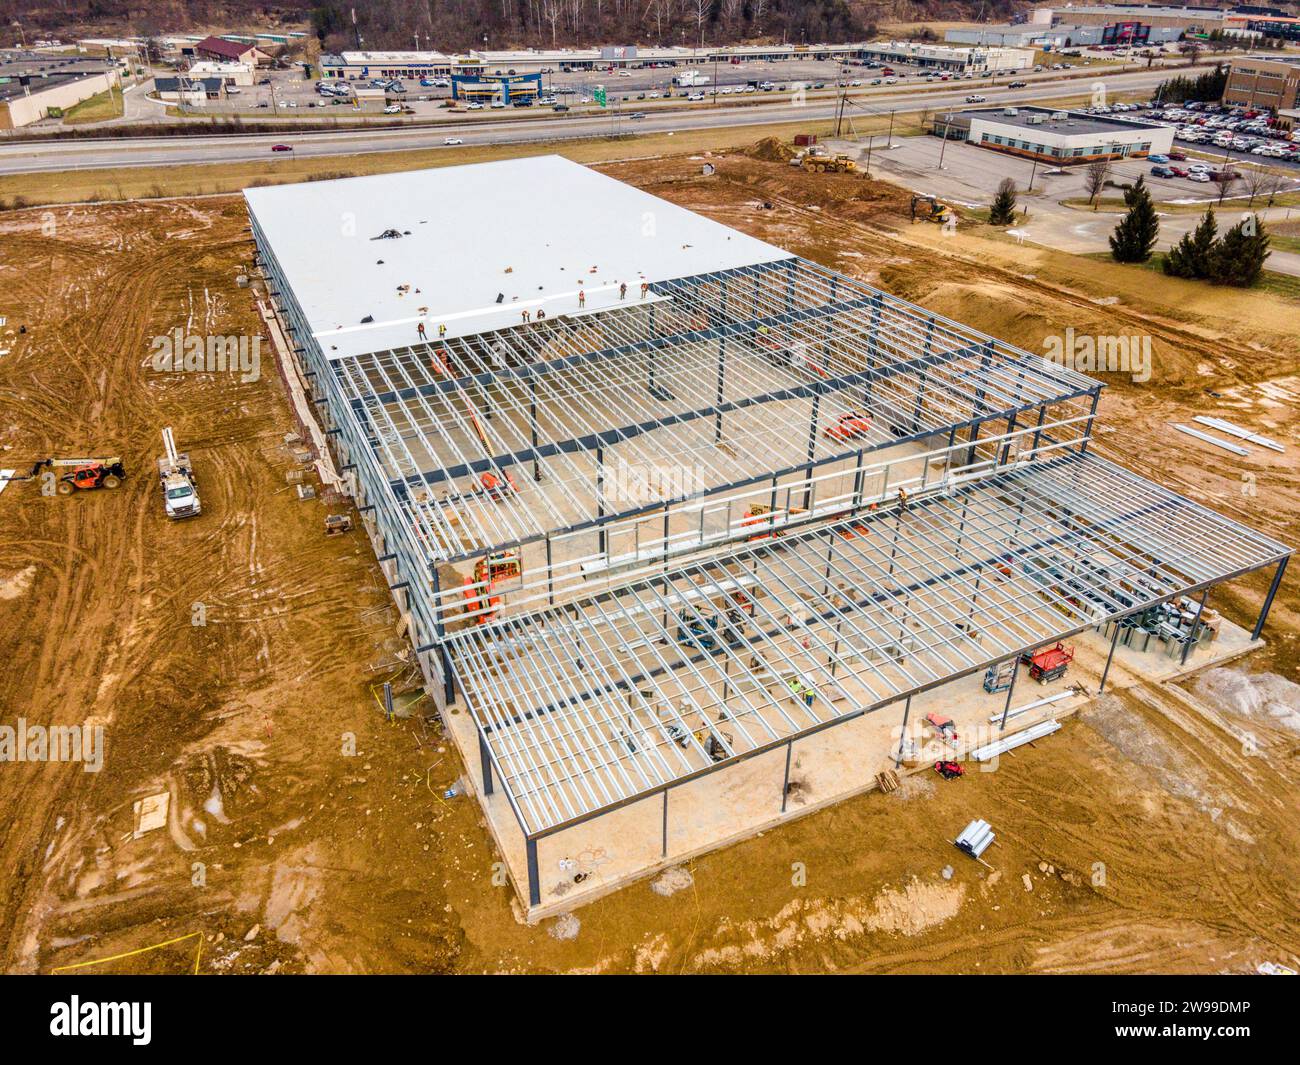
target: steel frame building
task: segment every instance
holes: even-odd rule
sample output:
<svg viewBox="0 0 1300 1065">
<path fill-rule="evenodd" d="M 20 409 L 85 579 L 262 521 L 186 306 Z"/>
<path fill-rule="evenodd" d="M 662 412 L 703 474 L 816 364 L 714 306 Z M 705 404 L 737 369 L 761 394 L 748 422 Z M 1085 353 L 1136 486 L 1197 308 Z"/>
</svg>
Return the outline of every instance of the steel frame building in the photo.
<svg viewBox="0 0 1300 1065">
<path fill-rule="evenodd" d="M 514 870 L 522 897 L 540 905 L 539 841 L 649 799 L 661 802 L 666 856 L 671 791 L 784 747 L 787 777 L 794 743 L 891 706 L 906 720 L 915 696 L 1048 643 L 1270 565 L 1277 570 L 1253 634 L 1258 638 L 1291 549 L 1097 456 L 1089 450 L 1101 383 L 771 246 L 748 248 L 733 266 L 681 276 L 646 276 L 639 300 L 610 299 L 591 309 L 557 294 L 545 318 L 481 329 L 483 311 L 467 305 L 465 326 L 439 339 L 334 353 L 314 295 L 310 249 L 292 247 L 277 217 L 307 186 L 248 191 L 259 264 L 408 629 L 431 692 L 444 710 L 460 696 L 473 719 L 478 749 L 464 751 L 484 800 L 503 794 L 523 836 L 526 870 Z M 481 178 L 488 165 L 417 174 L 436 202 L 440 182 Z M 725 247 L 731 230 L 694 218 L 689 239 Z M 684 480 L 622 477 L 646 468 L 689 472 Z M 599 197 L 590 201 L 593 258 L 601 232 Z M 815 701 L 790 696 L 792 679 L 825 693 Z M 503 580 L 491 577 L 498 557 L 513 560 Z M 325 195 L 351 196 L 356 178 Z"/>
</svg>

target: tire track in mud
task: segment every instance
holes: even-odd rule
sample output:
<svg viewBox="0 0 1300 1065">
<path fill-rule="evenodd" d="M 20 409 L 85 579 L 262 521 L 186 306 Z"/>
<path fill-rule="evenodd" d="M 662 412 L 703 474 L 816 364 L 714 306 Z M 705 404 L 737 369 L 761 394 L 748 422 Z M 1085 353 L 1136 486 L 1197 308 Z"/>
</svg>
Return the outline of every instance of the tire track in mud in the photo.
<svg viewBox="0 0 1300 1065">
<path fill-rule="evenodd" d="M 44 567 L 30 600 L 43 606 L 43 635 L 38 653 L 19 656 L 17 673 L 6 686 L 9 694 L 38 693 L 28 715 L 34 720 L 79 723 L 91 715 L 107 723 L 110 737 L 139 732 L 138 700 L 115 698 L 117 692 L 157 689 L 157 673 L 176 667 L 178 654 L 157 655 L 170 625 L 141 608 L 141 600 L 160 548 L 151 470 L 159 423 L 142 378 L 147 341 L 177 279 L 186 279 L 194 263 L 213 249 L 133 239 L 150 218 L 148 212 L 127 224 L 124 255 L 117 258 L 112 285 L 92 293 L 92 313 L 76 311 L 75 282 L 53 286 L 55 272 L 73 277 L 103 253 L 73 243 L 51 257 L 50 298 L 40 301 L 30 284 L 22 293 L 48 315 L 31 337 L 25 358 L 4 368 L 6 378 L 18 378 L 9 408 L 24 418 L 23 444 L 41 453 L 74 454 L 120 447 L 128 465 L 128 478 L 119 490 L 66 497 L 27 496 L 21 500 L 22 523 L 63 524 L 62 551 L 44 551 Z M 22 857 L 12 877 L 0 872 L 0 925 L 10 936 L 1 944 L 10 962 L 29 955 L 34 944 L 24 928 L 30 896 L 41 880 L 29 857 L 48 839 L 53 839 L 70 798 L 76 803 L 99 789 L 100 780 L 74 766 L 26 765 L 22 780 L 6 774 L 7 802 L 23 794 L 23 817 L 5 818 L 0 830 L 0 853 Z M 46 253 L 46 238 L 15 238 L 8 246 L 17 255 Z M 128 752 L 127 762 L 149 762 L 137 752 Z M 30 379 L 56 383 L 32 389 Z M 81 545 L 95 544 L 92 558 Z"/>
</svg>

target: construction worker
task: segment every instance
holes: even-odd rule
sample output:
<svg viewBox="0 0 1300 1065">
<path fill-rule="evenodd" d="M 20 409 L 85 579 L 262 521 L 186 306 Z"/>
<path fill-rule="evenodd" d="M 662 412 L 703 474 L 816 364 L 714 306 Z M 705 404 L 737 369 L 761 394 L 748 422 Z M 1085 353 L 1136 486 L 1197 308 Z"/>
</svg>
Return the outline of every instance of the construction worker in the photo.
<svg viewBox="0 0 1300 1065">
<path fill-rule="evenodd" d="M 524 323 L 528 323 L 530 320 L 530 313 L 528 309 L 523 309 L 521 312 L 522 320 Z"/>
<path fill-rule="evenodd" d="M 908 504 L 908 494 L 906 490 L 900 487 L 898 490 L 898 502 L 900 514 L 906 512 Z"/>
<path fill-rule="evenodd" d="M 580 288 L 578 295 L 578 304 L 579 308 L 585 307 L 585 291 Z"/>
<path fill-rule="evenodd" d="M 438 335 L 440 339 L 444 338 L 446 334 L 446 327 L 445 323 L 440 323 L 438 330 Z"/>
<path fill-rule="evenodd" d="M 648 293 L 649 287 L 648 283 L 643 281 L 640 286 L 640 298 L 645 299 Z"/>
<path fill-rule="evenodd" d="M 536 320 L 539 321 L 543 320 L 545 317 L 545 312 L 543 308 L 539 308 L 536 315 Z"/>
<path fill-rule="evenodd" d="M 626 295 L 627 287 L 626 282 L 621 282 L 619 288 L 619 297 L 620 301 L 624 299 Z"/>
<path fill-rule="evenodd" d="M 427 339 L 425 326 L 422 321 L 417 324 L 417 332 L 419 339 L 423 340 Z"/>
</svg>

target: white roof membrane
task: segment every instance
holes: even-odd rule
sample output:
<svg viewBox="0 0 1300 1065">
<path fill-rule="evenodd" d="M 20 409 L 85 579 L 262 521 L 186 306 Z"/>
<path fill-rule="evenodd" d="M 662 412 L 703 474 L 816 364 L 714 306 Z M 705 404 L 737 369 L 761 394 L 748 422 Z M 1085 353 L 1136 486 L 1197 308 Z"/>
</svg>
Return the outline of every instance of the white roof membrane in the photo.
<svg viewBox="0 0 1300 1065">
<path fill-rule="evenodd" d="M 247 202 L 326 357 L 335 359 L 418 343 L 421 321 L 429 340 L 466 335 L 515 326 L 541 309 L 550 317 L 590 312 L 640 300 L 640 284 L 792 258 L 789 253 L 558 156 L 539 157 L 338 180 L 245 189 Z M 401 236 L 380 238 L 388 230 Z"/>
</svg>

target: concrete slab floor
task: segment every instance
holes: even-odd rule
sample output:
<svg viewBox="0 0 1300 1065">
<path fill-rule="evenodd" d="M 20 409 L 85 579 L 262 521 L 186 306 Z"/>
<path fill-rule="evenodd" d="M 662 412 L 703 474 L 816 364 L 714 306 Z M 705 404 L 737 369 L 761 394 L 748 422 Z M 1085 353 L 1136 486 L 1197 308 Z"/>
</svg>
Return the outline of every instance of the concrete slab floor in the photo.
<svg viewBox="0 0 1300 1065">
<path fill-rule="evenodd" d="M 658 871 L 876 788 L 876 773 L 893 766 L 903 738 L 901 702 L 796 741 L 790 747 L 790 790 L 782 796 L 787 750 L 779 747 L 670 790 L 665 823 L 665 797 L 655 795 L 538 842 L 540 904 L 529 907 L 526 844 L 500 787 L 484 796 L 476 728 L 462 704 L 452 706 L 446 720 L 468 768 L 469 778 L 520 898 L 519 912 L 528 923 L 571 910 Z M 1065 642 L 1075 648 L 1075 658 L 1065 677 L 1051 684 L 1038 685 L 1021 666 L 1010 705 L 1013 710 L 1057 693 L 1063 698 L 1009 718 L 1005 733 L 989 720 L 1000 716 L 1007 703 L 1006 692 L 986 693 L 980 672 L 914 697 L 906 737 L 920 748 L 920 757 L 900 767 L 898 773 L 930 772 L 938 758 L 962 760 L 968 772 L 997 772 L 1000 758 L 984 766 L 966 759 L 968 751 L 1001 735 L 1006 737 L 1047 719 L 1068 719 L 1094 699 L 1110 647 L 1110 639 L 1090 630 Z M 1165 683 L 1198 670 L 1232 660 L 1264 644 L 1225 619 L 1215 642 L 1193 649 L 1185 667 L 1155 642 L 1147 653 L 1118 646 L 1107 681 L 1107 692 L 1152 683 Z M 956 746 L 941 742 L 924 722 L 931 711 L 953 719 L 959 737 Z"/>
</svg>

